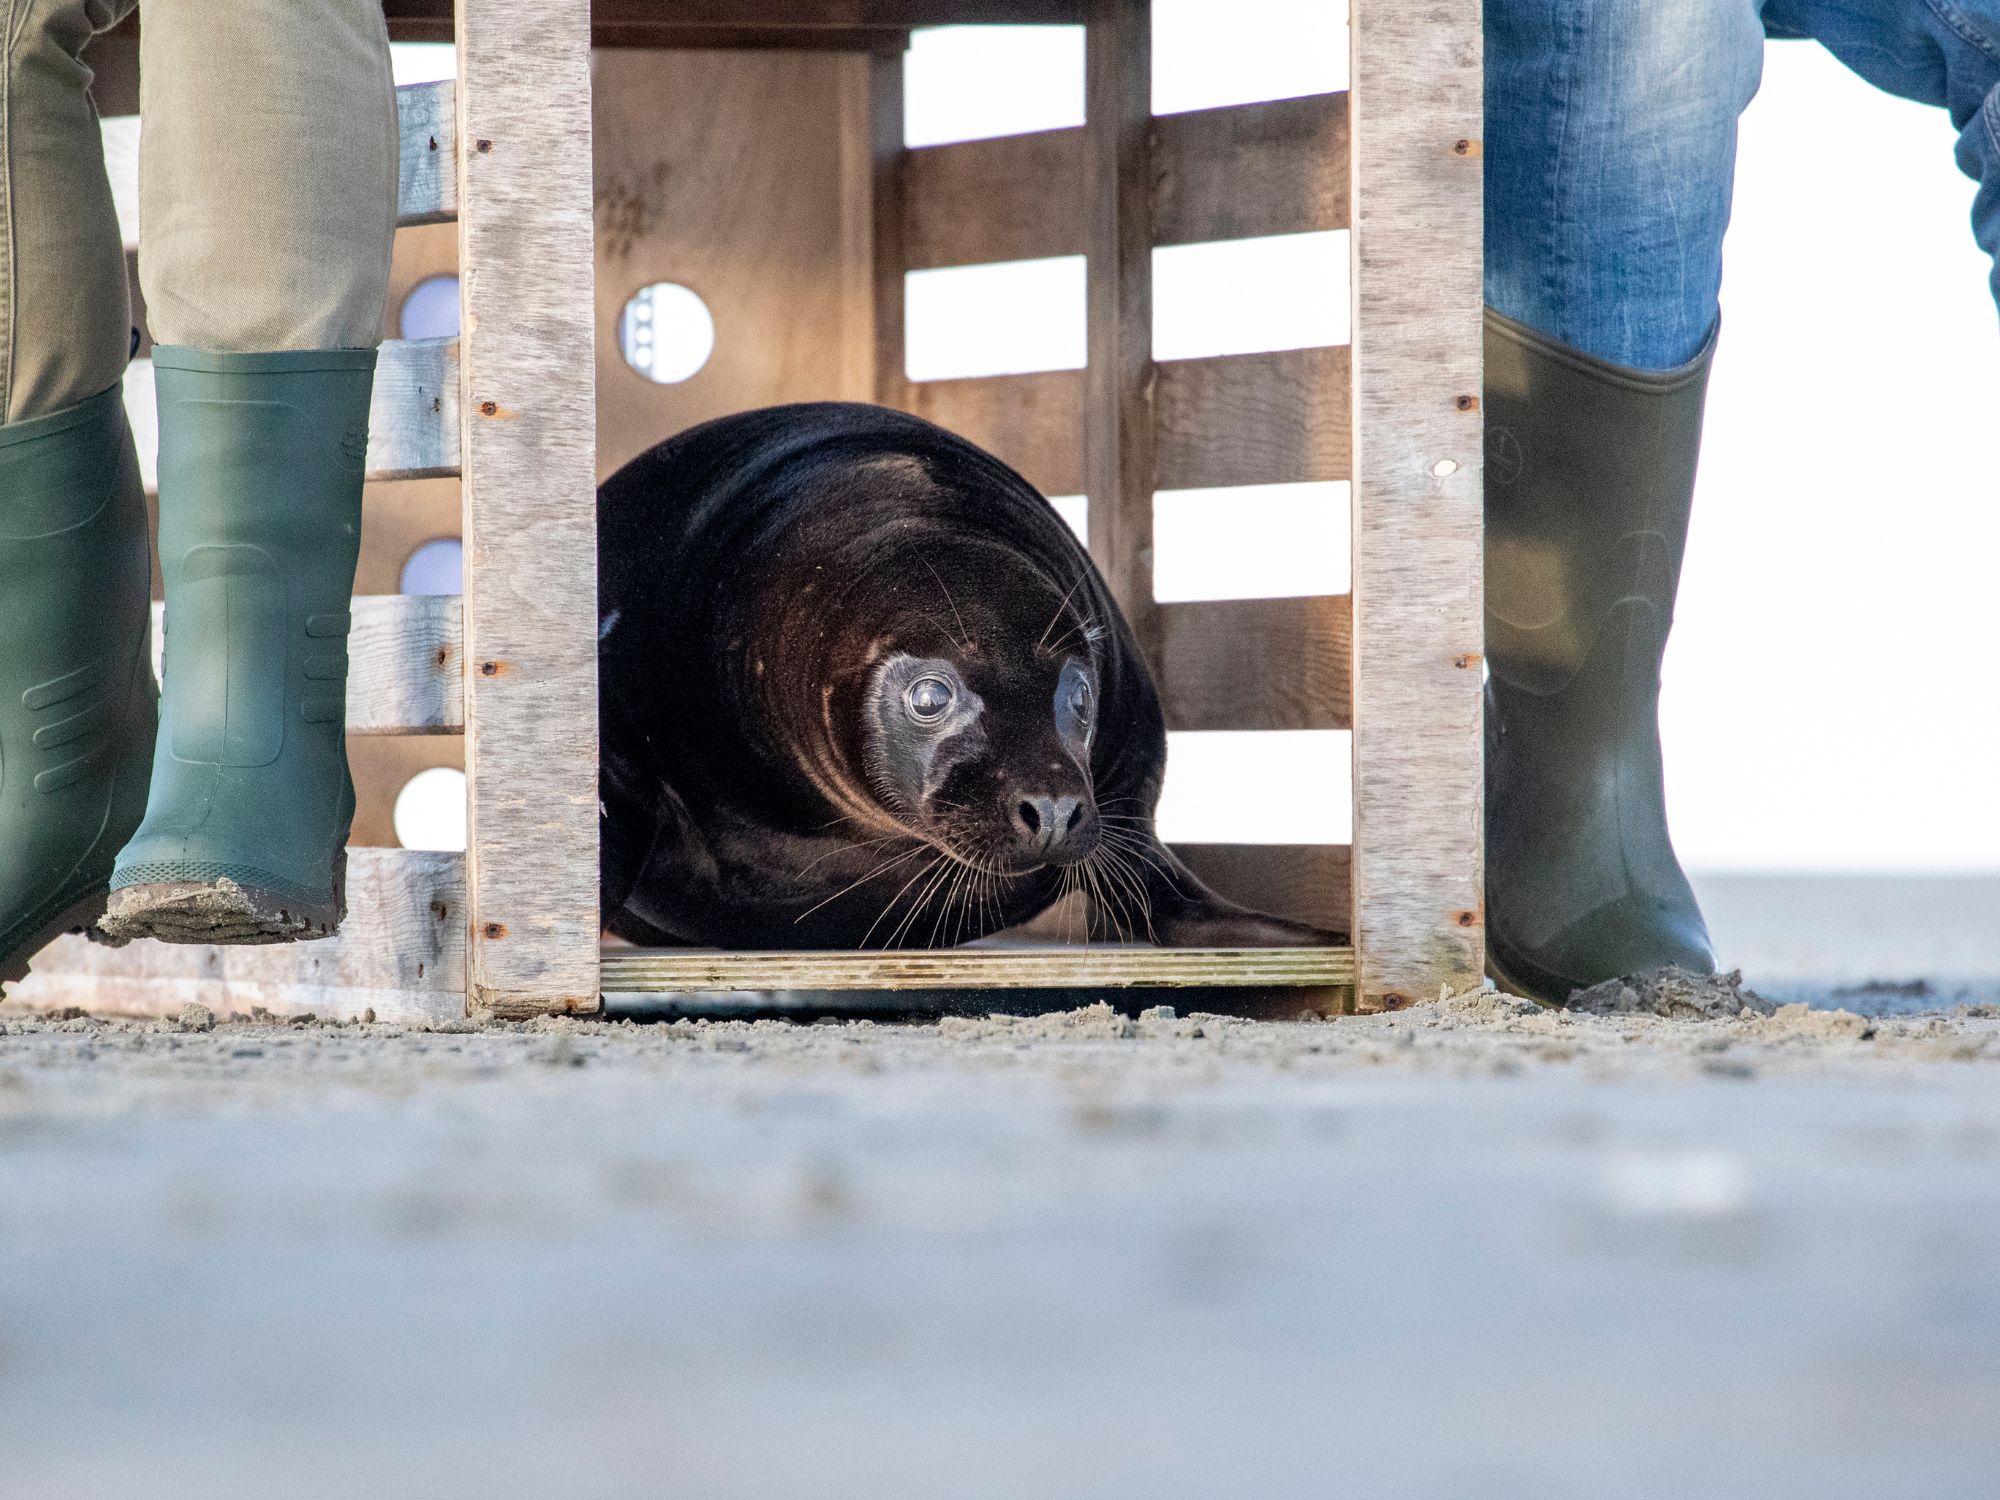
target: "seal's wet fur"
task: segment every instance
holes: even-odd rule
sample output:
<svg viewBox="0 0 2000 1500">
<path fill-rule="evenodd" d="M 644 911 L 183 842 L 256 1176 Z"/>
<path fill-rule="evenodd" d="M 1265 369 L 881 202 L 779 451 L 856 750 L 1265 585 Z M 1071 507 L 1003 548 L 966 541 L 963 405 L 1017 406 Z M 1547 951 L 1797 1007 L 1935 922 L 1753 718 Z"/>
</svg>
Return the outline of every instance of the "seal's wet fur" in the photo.
<svg viewBox="0 0 2000 1500">
<path fill-rule="evenodd" d="M 1212 945 L 1331 942 L 1332 935 L 1239 909 L 1210 893 L 1156 841 L 1151 823 L 1167 751 L 1162 707 L 1129 630 L 1081 545 L 1044 497 L 998 460 L 932 424 L 873 405 L 818 403 L 751 411 L 696 427 L 638 457 L 599 491 L 602 894 L 606 926 L 632 941 L 741 948 L 930 946 L 965 941 L 1033 919 L 1073 885 L 1089 896 L 1093 937 Z M 954 661 L 994 736 L 919 815 L 885 780 L 863 724 L 880 697 L 881 673 L 910 654 Z M 1094 675 L 1095 738 L 1066 741 L 1092 825 L 1076 863 L 1009 870 L 1000 859 L 1009 786 L 1062 769 L 1059 742 L 1045 734 L 1058 658 Z"/>
</svg>

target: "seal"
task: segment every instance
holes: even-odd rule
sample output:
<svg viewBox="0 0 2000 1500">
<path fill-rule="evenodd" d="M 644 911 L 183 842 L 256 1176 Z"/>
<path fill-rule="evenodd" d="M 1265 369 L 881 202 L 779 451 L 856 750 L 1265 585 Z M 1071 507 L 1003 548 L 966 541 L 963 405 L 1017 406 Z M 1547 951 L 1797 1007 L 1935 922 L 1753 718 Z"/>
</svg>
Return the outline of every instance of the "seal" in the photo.
<svg viewBox="0 0 2000 1500">
<path fill-rule="evenodd" d="M 1236 906 L 1205 887 L 1155 837 L 1153 818 L 1167 753 L 1160 700 L 1128 627 L 1084 549 L 1047 500 L 1005 464 L 945 430 L 906 414 L 858 403 L 812 403 L 755 410 L 694 427 L 633 460 L 599 489 L 602 902 L 607 927 L 633 942 L 751 949 L 937 946 L 969 941 L 1031 919 L 1074 890 L 1086 895 L 1090 938 L 1184 946 L 1299 946 L 1339 941 L 1336 935 Z"/>
</svg>

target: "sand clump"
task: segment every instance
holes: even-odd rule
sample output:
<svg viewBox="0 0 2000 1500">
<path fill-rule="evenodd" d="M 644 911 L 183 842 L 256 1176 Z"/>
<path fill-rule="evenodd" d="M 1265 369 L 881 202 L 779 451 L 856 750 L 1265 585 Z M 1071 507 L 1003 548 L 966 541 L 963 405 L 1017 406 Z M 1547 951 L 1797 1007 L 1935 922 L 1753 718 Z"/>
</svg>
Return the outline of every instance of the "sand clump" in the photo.
<svg viewBox="0 0 2000 1500">
<path fill-rule="evenodd" d="M 1652 971 L 1609 981 L 1572 993 L 1567 1006 L 1573 1011 L 1593 1015 L 1645 1015 L 1682 1020 L 1721 1020 L 1774 1015 L 1780 1008 L 1744 986 L 1740 969 L 1717 975 L 1699 975 L 1672 965 Z"/>
</svg>

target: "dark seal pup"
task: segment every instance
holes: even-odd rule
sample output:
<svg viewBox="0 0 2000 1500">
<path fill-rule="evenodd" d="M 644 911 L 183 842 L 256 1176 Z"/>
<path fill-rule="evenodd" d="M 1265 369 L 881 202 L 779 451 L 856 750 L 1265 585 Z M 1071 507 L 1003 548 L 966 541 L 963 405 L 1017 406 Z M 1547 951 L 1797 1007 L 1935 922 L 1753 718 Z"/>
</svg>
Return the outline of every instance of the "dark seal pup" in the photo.
<svg viewBox="0 0 2000 1500">
<path fill-rule="evenodd" d="M 816 403 L 757 410 L 695 427 L 632 461 L 599 491 L 602 895 L 606 926 L 635 943 L 754 948 L 857 948 L 950 945 L 1028 921 L 1073 888 L 1088 895 L 1091 936 L 1179 945 L 1258 946 L 1335 942 L 1332 935 L 1232 906 L 1201 885 L 1155 838 L 1152 821 L 1167 749 L 1161 705 L 1127 627 L 1086 553 L 1044 497 L 995 458 L 928 422 L 867 404 Z"/>
</svg>

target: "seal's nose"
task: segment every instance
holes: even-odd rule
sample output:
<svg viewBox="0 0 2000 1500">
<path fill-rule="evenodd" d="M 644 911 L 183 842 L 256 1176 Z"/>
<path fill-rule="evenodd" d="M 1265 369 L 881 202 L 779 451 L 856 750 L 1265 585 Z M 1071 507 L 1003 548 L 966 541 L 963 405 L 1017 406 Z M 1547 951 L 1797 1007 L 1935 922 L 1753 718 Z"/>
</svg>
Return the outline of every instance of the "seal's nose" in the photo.
<svg viewBox="0 0 2000 1500">
<path fill-rule="evenodd" d="M 1053 863 L 1065 863 L 1086 853 L 1086 810 L 1079 796 L 1042 794 L 1021 796 L 1011 811 L 1016 845 L 1023 852 Z"/>
</svg>

